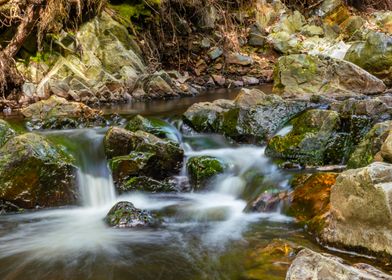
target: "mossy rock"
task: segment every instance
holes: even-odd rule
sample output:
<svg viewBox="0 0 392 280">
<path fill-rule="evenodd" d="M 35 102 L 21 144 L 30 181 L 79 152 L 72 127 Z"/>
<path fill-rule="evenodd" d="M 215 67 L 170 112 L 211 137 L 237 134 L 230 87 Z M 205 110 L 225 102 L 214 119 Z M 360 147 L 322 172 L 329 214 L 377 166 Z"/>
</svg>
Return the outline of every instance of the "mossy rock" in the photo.
<svg viewBox="0 0 392 280">
<path fill-rule="evenodd" d="M 112 127 L 107 132 L 104 139 L 104 147 L 107 158 L 111 160 L 110 165 L 114 174 L 116 174 L 115 179 L 119 182 L 130 176 L 140 175 L 145 175 L 157 179 L 165 178 L 178 172 L 182 164 L 184 153 L 179 144 L 169 140 L 161 139 L 147 132 L 139 131 L 133 132 L 117 127 Z"/>
<path fill-rule="evenodd" d="M 72 159 L 59 148 L 48 142 L 46 138 L 32 133 L 28 133 L 14 137 L 6 142 L 4 146 L 0 149 L 0 199 L 12 202 L 18 206 L 25 208 L 33 208 L 37 206 L 48 207 L 72 204 L 77 203 L 78 195 L 75 177 L 75 168 L 72 163 Z"/>
<path fill-rule="evenodd" d="M 1 147 L 10 139 L 16 135 L 16 133 L 7 122 L 1 119 L 0 120 L 0 147 Z"/>
<path fill-rule="evenodd" d="M 365 136 L 361 142 L 358 145 L 354 151 L 351 155 L 348 161 L 347 166 L 349 168 L 357 168 L 364 167 L 368 165 L 373 162 L 376 156 L 380 151 L 382 146 L 388 135 L 392 127 L 390 120 L 385 122 L 376 124 Z"/>
<path fill-rule="evenodd" d="M 174 131 L 174 128 L 171 128 L 169 124 L 162 120 L 154 118 L 146 118 L 140 115 L 136 115 L 129 120 L 124 128 L 130 131 L 135 132 L 139 130 L 147 132 L 152 134 L 160 138 L 166 138 L 174 141 L 178 141 L 178 138 Z"/>
<path fill-rule="evenodd" d="M 168 180 L 159 180 L 159 181 L 149 177 L 145 176 L 136 176 L 138 177 L 133 177 L 124 182 L 124 184 L 123 184 L 117 188 L 121 193 L 125 192 L 134 191 L 140 191 L 153 193 L 170 192 L 176 191 L 175 185 Z"/>
<path fill-rule="evenodd" d="M 288 160 L 305 165 L 323 165 L 325 162 L 325 153 L 327 146 L 332 140 L 334 136 L 334 132 L 339 128 L 340 120 L 338 113 L 334 111 L 316 109 L 307 111 L 291 121 L 293 128 L 286 136 L 274 136 L 269 142 L 266 149 L 266 154 L 272 157 Z"/>
<path fill-rule="evenodd" d="M 392 85 L 392 36 L 379 32 L 374 32 L 372 31 L 368 33 L 365 41 L 354 43 L 350 48 L 345 56 L 345 60 L 349 61 L 357 65 L 381 79 L 388 85 Z"/>
<path fill-rule="evenodd" d="M 106 224 L 112 227 L 119 228 L 126 228 L 145 227 L 155 225 L 158 221 L 154 218 L 150 212 L 136 208 L 131 202 L 123 201 L 113 206 L 110 210 L 105 218 Z"/>
<path fill-rule="evenodd" d="M 196 187 L 200 187 L 213 177 L 224 172 L 225 167 L 223 163 L 218 159 L 213 157 L 207 156 L 196 156 L 189 158 L 187 164 L 187 168 L 191 181 Z"/>
</svg>

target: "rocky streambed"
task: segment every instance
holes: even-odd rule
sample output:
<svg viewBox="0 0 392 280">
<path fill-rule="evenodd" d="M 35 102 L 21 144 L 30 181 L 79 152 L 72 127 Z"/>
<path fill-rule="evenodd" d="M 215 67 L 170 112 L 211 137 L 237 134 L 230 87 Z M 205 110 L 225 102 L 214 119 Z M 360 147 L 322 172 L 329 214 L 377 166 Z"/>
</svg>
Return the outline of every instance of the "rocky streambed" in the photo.
<svg viewBox="0 0 392 280">
<path fill-rule="evenodd" d="M 392 182 L 392 152 L 390 140 L 391 98 L 388 93 L 374 95 L 324 99 L 317 96 L 290 98 L 272 94 L 265 87 L 223 92 L 218 101 L 211 93 L 194 99 L 168 101 L 160 106 L 149 106 L 145 112 L 137 105 L 112 108 L 122 114 L 108 115 L 79 103 L 55 97 L 34 104 L 21 111 L 25 119 L 8 119 L 0 121 L 0 277 L 8 279 L 25 279 L 28 274 L 34 279 L 174 279 L 308 279 L 390 279 L 391 241 L 390 186 Z"/>
</svg>

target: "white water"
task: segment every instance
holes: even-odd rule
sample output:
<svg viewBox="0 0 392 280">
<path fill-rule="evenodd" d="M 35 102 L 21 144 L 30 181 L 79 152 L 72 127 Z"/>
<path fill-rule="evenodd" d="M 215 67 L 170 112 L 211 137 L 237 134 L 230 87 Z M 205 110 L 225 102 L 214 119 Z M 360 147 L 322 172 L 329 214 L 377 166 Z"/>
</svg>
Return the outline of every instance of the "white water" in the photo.
<svg viewBox="0 0 392 280">
<path fill-rule="evenodd" d="M 262 220 L 289 222 L 289 218 L 279 213 L 247 213 L 243 211 L 247 203 L 241 197 L 247 183 L 242 176 L 251 169 L 259 170 L 269 180 L 277 180 L 283 187 L 287 180 L 265 156 L 263 148 L 249 146 L 234 148 L 224 148 L 193 151 L 189 145 L 185 156 L 209 155 L 219 158 L 229 166 L 228 171 L 218 177 L 203 191 L 196 193 L 161 194 L 130 193 L 116 198 L 112 179 L 102 149 L 103 130 L 84 129 L 58 132 L 79 144 L 82 153 L 78 155 L 81 166 L 78 176 L 78 180 L 84 207 L 54 210 L 48 210 L 14 216 L 5 216 L 2 223 L 18 223 L 18 226 L 0 238 L 0 259 L 20 254 L 25 255 L 24 260 L 45 260 L 49 262 L 59 260 L 66 261 L 75 260 L 88 254 L 101 252 L 108 256 L 118 256 L 124 247 L 129 248 L 128 255 L 132 253 L 132 244 L 165 244 L 168 239 L 173 240 L 170 244 L 181 244 L 188 238 L 189 232 L 197 232 L 197 236 L 203 245 L 213 248 L 224 248 L 228 241 L 241 239 L 243 233 L 251 223 Z M 122 200 L 131 201 L 138 208 L 155 211 L 163 213 L 164 221 L 160 230 L 123 230 L 107 228 L 103 221 L 106 214 L 115 203 Z M 174 209 L 174 213 L 166 214 L 167 209 Z"/>
</svg>

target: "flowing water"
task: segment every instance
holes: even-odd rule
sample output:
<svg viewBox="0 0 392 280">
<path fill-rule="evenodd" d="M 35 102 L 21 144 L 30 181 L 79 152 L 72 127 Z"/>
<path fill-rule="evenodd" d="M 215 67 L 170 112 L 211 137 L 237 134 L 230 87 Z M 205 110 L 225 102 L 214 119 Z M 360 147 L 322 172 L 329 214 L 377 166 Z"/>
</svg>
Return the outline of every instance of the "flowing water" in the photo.
<svg viewBox="0 0 392 280">
<path fill-rule="evenodd" d="M 201 192 L 169 193 L 133 193 L 117 196 L 104 154 L 102 143 L 105 129 L 88 129 L 42 132 L 52 139 L 61 140 L 75 157 L 79 165 L 78 180 L 81 196 L 81 206 L 34 211 L 21 214 L 0 216 L 0 279 L 245 279 L 249 255 L 255 248 L 267 245 L 273 238 L 283 238 L 311 246 L 302 230 L 296 227 L 291 218 L 278 211 L 271 213 L 249 213 L 245 211 L 249 201 L 262 191 L 266 184 L 271 185 L 277 190 L 287 189 L 290 176 L 281 172 L 265 155 L 262 147 L 235 145 L 218 135 L 196 134 L 183 134 L 173 126 L 169 127 L 181 143 L 187 158 L 197 155 L 211 155 L 224 161 L 229 167 L 225 173 L 216 177 Z M 164 223 L 156 229 L 113 229 L 105 226 L 103 219 L 109 210 L 117 201 L 130 201 L 138 208 L 147 209 L 162 217 Z M 265 272 L 265 279 L 284 279 L 286 267 L 282 269 L 271 268 Z M 177 175 L 186 179 L 186 169 Z M 287 133 L 288 127 L 279 133 Z M 256 178 L 264 178 L 261 183 Z"/>
</svg>

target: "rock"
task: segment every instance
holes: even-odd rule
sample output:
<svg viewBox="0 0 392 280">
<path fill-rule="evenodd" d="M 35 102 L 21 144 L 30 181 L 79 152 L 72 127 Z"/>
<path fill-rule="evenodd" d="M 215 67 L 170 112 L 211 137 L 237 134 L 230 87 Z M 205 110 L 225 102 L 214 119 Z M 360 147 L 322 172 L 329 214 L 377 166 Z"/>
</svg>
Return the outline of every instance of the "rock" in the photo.
<svg viewBox="0 0 392 280">
<path fill-rule="evenodd" d="M 301 29 L 301 33 L 305 35 L 306 36 L 311 36 L 309 37 L 318 36 L 322 36 L 324 35 L 324 31 L 322 27 L 314 25 L 306 25 Z"/>
<path fill-rule="evenodd" d="M 210 179 L 219 174 L 223 172 L 225 168 L 224 164 L 218 159 L 213 157 L 207 156 L 197 156 L 195 157 L 191 157 L 187 162 L 187 170 L 191 181 L 198 189 Z"/>
<path fill-rule="evenodd" d="M 383 279 L 392 279 L 392 277 L 373 267 L 367 264 L 359 263 L 352 265 L 346 264 L 341 258 L 327 254 L 323 254 L 317 253 L 309 249 L 304 249 L 299 252 L 289 268 L 286 276 L 286 280 L 320 279 L 337 279 L 341 280 L 362 279 L 370 280 Z"/>
<path fill-rule="evenodd" d="M 144 75 L 139 78 L 135 87 L 135 91 L 131 94 L 133 98 L 139 100 L 162 99 L 168 99 L 180 96 L 173 88 L 171 85 L 172 81 L 170 77 L 167 73 L 156 73 L 151 75 Z"/>
<path fill-rule="evenodd" d="M 184 153 L 177 143 L 159 138 L 149 133 L 141 131 L 131 132 L 121 128 L 116 127 L 112 127 L 107 132 L 104 139 L 104 146 L 106 155 L 110 160 L 109 164 L 112 169 L 114 180 L 119 183 L 130 177 L 144 175 L 156 179 L 163 179 L 178 172 L 182 164 Z"/>
<path fill-rule="evenodd" d="M 256 85 L 260 83 L 259 79 L 258 79 L 254 77 L 251 77 L 246 76 L 242 77 L 242 79 L 245 85 L 249 86 L 252 85 Z"/>
<path fill-rule="evenodd" d="M 359 94 L 365 94 L 370 95 L 384 92 L 386 88 L 385 84 L 380 80 L 357 66 L 343 60 L 301 54 L 280 57 L 275 68 L 274 77 L 274 91 L 278 93 L 285 93 L 286 95 L 304 98 L 308 98 L 313 95 L 317 94 L 340 98 L 345 97 L 357 96 Z"/>
<path fill-rule="evenodd" d="M 390 129 L 387 137 L 383 143 L 381 147 L 381 157 L 387 162 L 392 163 L 392 130 Z"/>
<path fill-rule="evenodd" d="M 88 126 L 103 125 L 107 122 L 101 117 L 101 112 L 93 109 L 79 102 L 70 102 L 63 98 L 53 95 L 49 99 L 40 101 L 30 105 L 21 111 L 24 117 L 30 118 L 33 124 L 32 127 L 38 129 L 43 128 L 47 129 L 54 128 L 74 128 L 79 125 Z"/>
<path fill-rule="evenodd" d="M 288 198 L 288 194 L 287 191 L 278 192 L 277 193 L 275 189 L 274 191 L 267 191 L 258 196 L 251 204 L 247 206 L 246 210 L 248 211 L 257 212 L 273 212 L 277 211 L 282 202 Z"/>
<path fill-rule="evenodd" d="M 385 122 L 376 124 L 365 136 L 359 144 L 351 155 L 348 161 L 347 166 L 349 168 L 357 168 L 364 167 L 375 161 L 376 157 L 380 152 L 383 145 L 389 134 L 392 129 L 392 124 L 390 120 Z M 382 160 L 382 156 L 380 155 L 378 160 Z M 388 151 L 384 151 L 385 154 Z"/>
<path fill-rule="evenodd" d="M 328 214 L 323 216 L 319 221 L 316 233 L 322 242 L 335 246 L 379 256 L 384 257 L 390 260 L 392 256 L 392 213 L 389 198 L 392 194 L 392 165 L 385 163 L 375 162 L 364 168 L 348 170 L 342 173 L 337 177 L 335 185 L 331 188 L 330 203 L 330 210 Z"/>
<path fill-rule="evenodd" d="M 159 119 L 149 117 L 149 118 L 142 117 L 141 115 L 136 115 L 129 120 L 126 125 L 124 129 L 134 132 L 141 130 L 150 133 L 160 138 L 166 138 L 174 141 L 178 141 L 178 136 L 176 133 L 175 129 L 171 127 L 168 123 Z"/>
<path fill-rule="evenodd" d="M 220 86 L 224 86 L 226 82 L 226 80 L 223 76 L 219 75 L 212 75 L 212 77 L 215 83 L 219 85 Z"/>
<path fill-rule="evenodd" d="M 7 122 L 1 119 L 0 120 L 0 148 L 10 139 L 16 135 L 16 133 Z"/>
<path fill-rule="evenodd" d="M 157 220 L 147 211 L 136 208 L 131 202 L 121 201 L 112 207 L 105 218 L 105 221 L 109 226 L 117 228 L 127 228 L 144 227 L 148 227 L 157 224 Z"/>
<path fill-rule="evenodd" d="M 284 279 L 284 277 L 299 248 L 296 244 L 286 240 L 275 239 L 265 246 L 257 246 L 256 248 L 252 248 L 250 253 L 246 255 L 245 264 L 245 271 L 244 276 L 239 279 L 254 279 L 252 280 L 261 279 L 259 280 L 268 279 Z"/>
<path fill-rule="evenodd" d="M 299 222 L 306 222 L 328 210 L 331 187 L 335 184 L 338 173 L 317 173 L 312 175 L 305 174 L 296 176 L 293 186 L 294 189 L 290 195 L 291 199 L 291 203 L 288 211 L 293 217 L 294 215 Z"/>
<path fill-rule="evenodd" d="M 266 39 L 265 34 L 264 34 L 259 30 L 258 26 L 255 25 L 251 27 L 251 28 L 248 40 L 248 45 L 256 47 L 263 47 L 266 43 Z"/>
<path fill-rule="evenodd" d="M 0 149 L 0 199 L 13 203 L 20 207 L 27 208 L 33 208 L 37 206 L 46 207 L 52 207 L 77 203 L 78 194 L 75 177 L 75 168 L 72 164 L 72 160 L 60 149 L 51 144 L 42 136 L 30 133 L 21 135 L 16 136 L 5 143 Z"/>
<path fill-rule="evenodd" d="M 226 55 L 226 62 L 229 64 L 235 64 L 245 66 L 252 65 L 254 61 L 253 60 L 250 56 L 244 55 L 237 53 L 230 53 Z"/>
<path fill-rule="evenodd" d="M 0 215 L 7 214 L 5 213 L 10 213 L 23 212 L 23 209 L 12 203 L 7 201 L 4 201 L 0 200 Z"/>
<path fill-rule="evenodd" d="M 144 176 L 136 176 L 138 177 L 133 177 L 126 181 L 121 185 L 117 188 L 121 194 L 122 193 L 132 191 L 139 191 L 155 193 L 167 192 L 171 192 L 176 191 L 176 189 L 173 183 L 168 180 L 160 181 Z"/>
<path fill-rule="evenodd" d="M 349 61 L 361 67 L 384 81 L 387 85 L 392 85 L 392 36 L 379 32 L 372 32 L 372 31 L 368 33 L 365 41 L 354 43 L 348 51 L 345 57 L 345 60 Z"/>
<path fill-rule="evenodd" d="M 304 165 L 323 165 L 331 163 L 340 163 L 344 158 L 347 153 L 347 146 L 340 147 L 339 142 L 345 143 L 345 139 L 341 139 L 336 133 L 340 126 L 340 119 L 338 114 L 334 111 L 314 109 L 307 111 L 291 121 L 293 127 L 291 131 L 284 136 L 277 135 L 270 140 L 266 149 L 266 155 L 276 158 L 287 160 Z M 334 156 L 328 158 L 328 152 L 332 152 Z M 341 135 L 343 138 L 348 135 Z"/>
<path fill-rule="evenodd" d="M 271 136 L 276 130 L 282 126 L 291 118 L 303 110 L 309 105 L 305 102 L 301 102 L 284 100 L 276 95 L 265 95 L 262 91 L 255 89 L 242 89 L 237 97 L 234 101 L 228 100 L 217 100 L 211 103 L 209 102 L 197 103 L 191 106 L 183 115 L 184 122 L 199 132 L 213 132 L 223 134 L 239 142 L 254 143 L 262 143 Z"/>
<path fill-rule="evenodd" d="M 218 58 L 223 54 L 223 50 L 221 48 L 215 47 L 209 51 L 208 54 L 211 59 L 214 60 Z"/>
</svg>

